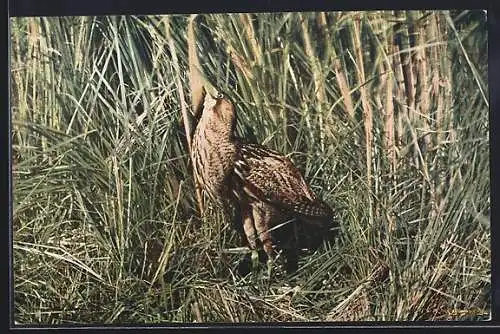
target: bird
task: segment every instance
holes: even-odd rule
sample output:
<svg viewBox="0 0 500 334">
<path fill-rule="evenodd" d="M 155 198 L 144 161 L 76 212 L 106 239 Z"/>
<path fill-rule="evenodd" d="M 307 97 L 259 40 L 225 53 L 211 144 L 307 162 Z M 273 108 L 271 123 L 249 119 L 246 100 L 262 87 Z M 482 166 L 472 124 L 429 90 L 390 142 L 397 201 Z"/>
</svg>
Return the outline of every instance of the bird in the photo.
<svg viewBox="0 0 500 334">
<path fill-rule="evenodd" d="M 219 207 L 223 209 L 224 216 L 228 216 L 235 202 L 233 195 L 234 193 L 231 188 L 231 181 L 233 177 L 235 163 L 238 156 L 238 140 L 235 135 L 236 123 L 236 116 L 233 104 L 223 97 L 222 93 L 215 99 L 208 93 L 204 90 L 205 97 L 202 110 L 192 137 L 191 158 L 194 178 L 196 183 L 200 186 L 203 192 Z"/>
<path fill-rule="evenodd" d="M 233 224 L 252 251 L 252 262 L 267 260 L 269 276 L 273 261 L 281 250 L 284 254 L 286 271 L 291 274 L 298 269 L 298 253 L 301 248 L 317 248 L 328 231 L 332 227 L 334 212 L 332 208 L 314 194 L 296 166 L 284 155 L 263 145 L 249 141 L 236 135 L 236 124 L 237 120 L 235 106 L 223 93 L 217 93 L 215 97 L 206 91 L 201 116 L 193 134 L 191 155 L 194 177 L 201 188 L 223 211 L 226 217 L 235 211 Z M 259 256 L 258 250 L 263 250 L 264 256 Z"/>
</svg>

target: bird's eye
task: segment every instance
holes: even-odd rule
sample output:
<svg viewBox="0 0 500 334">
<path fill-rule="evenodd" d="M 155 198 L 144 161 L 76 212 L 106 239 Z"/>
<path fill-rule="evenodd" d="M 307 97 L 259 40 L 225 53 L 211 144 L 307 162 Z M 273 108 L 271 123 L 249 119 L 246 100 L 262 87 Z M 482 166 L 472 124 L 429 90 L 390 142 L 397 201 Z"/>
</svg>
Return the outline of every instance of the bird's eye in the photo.
<svg viewBox="0 0 500 334">
<path fill-rule="evenodd" d="M 220 92 L 219 92 L 217 96 L 217 99 L 223 99 L 224 98 L 224 94 Z"/>
</svg>

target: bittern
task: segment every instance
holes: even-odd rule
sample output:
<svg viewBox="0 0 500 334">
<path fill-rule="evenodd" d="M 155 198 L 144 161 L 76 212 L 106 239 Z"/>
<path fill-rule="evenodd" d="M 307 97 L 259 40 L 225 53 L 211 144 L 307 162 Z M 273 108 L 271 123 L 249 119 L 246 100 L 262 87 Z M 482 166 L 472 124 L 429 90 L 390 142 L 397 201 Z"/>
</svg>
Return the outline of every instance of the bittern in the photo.
<svg viewBox="0 0 500 334">
<path fill-rule="evenodd" d="M 237 228 L 243 233 L 252 252 L 252 260 L 256 259 L 257 251 L 260 247 L 264 250 L 268 261 L 268 271 L 271 267 L 271 261 L 279 251 L 283 251 L 287 272 L 294 272 L 298 267 L 298 252 L 300 248 L 318 247 L 318 242 L 330 228 L 333 218 L 333 210 L 325 203 L 316 197 L 299 171 L 287 157 L 262 145 L 247 142 L 243 139 L 236 136 L 236 112 L 233 103 L 219 93 L 215 98 L 206 92 L 203 110 L 193 136 L 191 157 L 196 180 L 201 187 L 218 206 L 222 208 L 225 214 L 229 214 L 231 207 L 235 207 L 241 215 L 241 221 L 235 222 Z"/>
</svg>

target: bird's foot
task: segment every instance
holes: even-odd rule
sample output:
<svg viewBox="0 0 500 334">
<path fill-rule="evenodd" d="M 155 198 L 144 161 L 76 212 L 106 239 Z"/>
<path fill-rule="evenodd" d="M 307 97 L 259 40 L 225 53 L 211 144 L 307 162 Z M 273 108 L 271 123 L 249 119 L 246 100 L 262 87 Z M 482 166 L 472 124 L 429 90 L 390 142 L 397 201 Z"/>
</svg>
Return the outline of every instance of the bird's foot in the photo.
<svg viewBox="0 0 500 334">
<path fill-rule="evenodd" d="M 272 259 L 268 259 L 267 262 L 267 275 L 270 279 L 271 277 L 273 264 L 273 260 Z"/>
<path fill-rule="evenodd" d="M 254 249 L 251 254 L 252 269 L 255 270 L 258 268 L 259 264 L 259 256 L 258 251 Z"/>
</svg>

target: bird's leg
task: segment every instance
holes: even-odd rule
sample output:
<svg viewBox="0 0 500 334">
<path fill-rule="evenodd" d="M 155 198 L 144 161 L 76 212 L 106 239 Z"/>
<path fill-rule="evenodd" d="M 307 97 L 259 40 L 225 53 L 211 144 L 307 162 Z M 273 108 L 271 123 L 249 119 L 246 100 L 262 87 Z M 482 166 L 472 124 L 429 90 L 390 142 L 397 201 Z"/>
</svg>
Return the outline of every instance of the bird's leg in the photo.
<svg viewBox="0 0 500 334">
<path fill-rule="evenodd" d="M 285 269 L 287 274 L 291 274 L 295 272 L 298 268 L 298 247 L 299 249 L 298 241 L 299 239 L 297 222 L 295 221 L 292 226 L 292 235 L 290 236 L 290 240 L 287 248 L 285 251 Z"/>
<path fill-rule="evenodd" d="M 258 266 L 259 262 L 259 258 L 258 251 L 256 249 L 252 249 L 251 256 L 252 265 L 253 269 L 256 269 Z"/>
<path fill-rule="evenodd" d="M 285 265 L 285 269 L 287 274 L 292 274 L 297 271 L 298 267 L 298 253 L 296 248 L 292 246 L 292 247 L 289 248 L 285 250 L 285 261 L 286 261 Z"/>
<path fill-rule="evenodd" d="M 272 270 L 273 260 L 275 256 L 275 252 L 273 246 L 273 242 L 271 234 L 269 231 L 270 222 L 272 215 L 270 209 L 262 206 L 254 208 L 253 213 L 256 231 L 262 243 L 264 251 L 267 255 L 267 272 L 270 278 Z"/>
<path fill-rule="evenodd" d="M 242 210 L 243 223 L 243 227 L 250 249 L 252 250 L 251 259 L 253 269 L 257 268 L 259 260 L 257 249 L 256 240 L 256 233 L 254 225 L 254 221 L 252 217 L 252 212 L 249 207 L 243 207 Z"/>
<path fill-rule="evenodd" d="M 236 208 L 232 207 L 230 203 L 226 201 L 221 201 L 220 204 L 221 209 L 222 207 L 222 212 L 224 221 L 228 224 L 232 224 L 233 228 L 237 229 L 239 224 L 241 224 L 241 217 L 238 217 L 239 213 L 236 209 Z M 240 220 L 239 222 L 237 221 Z"/>
<path fill-rule="evenodd" d="M 273 262 L 270 257 L 267 261 L 267 274 L 269 278 L 270 278 L 272 274 L 272 270 Z"/>
</svg>

